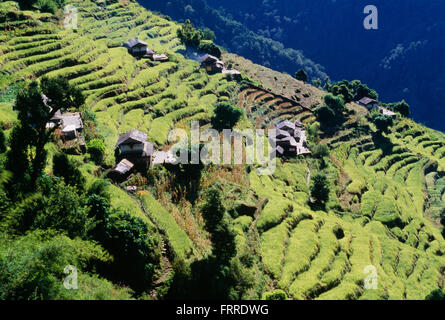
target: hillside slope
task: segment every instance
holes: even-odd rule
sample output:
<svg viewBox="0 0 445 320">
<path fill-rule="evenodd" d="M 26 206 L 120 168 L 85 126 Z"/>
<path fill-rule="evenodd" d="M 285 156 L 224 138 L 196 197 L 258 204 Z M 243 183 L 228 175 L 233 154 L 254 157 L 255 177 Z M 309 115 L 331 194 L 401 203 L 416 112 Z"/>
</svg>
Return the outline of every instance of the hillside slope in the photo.
<svg viewBox="0 0 445 320">
<path fill-rule="evenodd" d="M 290 299 L 423 299 L 432 291 L 443 286 L 445 259 L 445 241 L 441 233 L 439 219 L 445 208 L 445 135 L 409 120 L 399 118 L 384 139 L 377 139 L 375 129 L 365 108 L 348 103 L 349 117 L 340 130 L 332 135 L 314 129 L 309 139 L 312 144 L 328 144 L 331 155 L 322 161 L 311 156 L 279 161 L 277 170 L 272 176 L 258 176 L 252 166 L 211 166 L 204 168 L 198 180 L 183 187 L 163 170 L 148 173 L 141 179 L 110 186 L 111 204 L 116 208 L 125 208 L 146 221 L 152 231 L 160 234 L 167 248 L 163 253 L 164 260 L 152 289 L 152 297 L 173 297 L 166 292 L 175 271 L 178 275 L 177 259 L 192 267 L 206 258 L 211 250 L 209 235 L 204 229 L 200 207 L 203 201 L 201 192 L 220 184 L 225 196 L 224 202 L 236 232 L 236 258 L 251 277 L 250 286 L 234 298 L 257 299 L 277 289 L 282 289 Z M 114 2 L 105 6 L 94 1 L 68 0 L 79 9 L 78 30 L 64 30 L 57 18 L 49 14 L 21 11 L 10 2 L 0 3 L 0 70 L 5 83 L 0 106 L 0 121 L 8 136 L 15 119 L 10 92 L 25 80 L 61 75 L 80 88 L 86 97 L 86 110 L 93 111 L 96 117 L 94 135 L 105 142 L 106 154 L 103 166 L 96 166 L 83 155 L 72 156 L 81 163 L 80 168 L 89 181 L 103 175 L 115 164 L 114 151 L 119 135 L 133 128 L 145 132 L 158 149 L 168 148 L 167 135 L 172 128 L 189 128 L 189 123 L 195 120 L 207 128 L 215 106 L 220 101 L 230 101 L 244 109 L 247 115 L 239 127 L 268 128 L 282 119 L 300 120 L 308 130 L 317 127 L 313 109 L 323 104 L 324 91 L 231 54 L 224 54 L 223 59 L 230 61 L 243 73 L 244 81 L 237 82 L 223 74 L 208 75 L 197 63 L 182 56 L 185 48 L 175 34 L 180 25 L 145 9 L 133 1 Z M 169 54 L 170 60 L 164 63 L 134 59 L 121 44 L 136 37 L 147 42 L 156 52 Z M 321 171 L 329 177 L 330 196 L 325 210 L 317 210 L 311 205 L 310 180 Z M 366 290 L 367 266 L 374 266 L 378 275 L 378 289 Z M 126 192 L 125 187 L 132 184 L 139 186 L 138 194 Z M 60 147 L 52 143 L 50 154 Z M 51 174 L 51 163 L 45 170 Z"/>
</svg>

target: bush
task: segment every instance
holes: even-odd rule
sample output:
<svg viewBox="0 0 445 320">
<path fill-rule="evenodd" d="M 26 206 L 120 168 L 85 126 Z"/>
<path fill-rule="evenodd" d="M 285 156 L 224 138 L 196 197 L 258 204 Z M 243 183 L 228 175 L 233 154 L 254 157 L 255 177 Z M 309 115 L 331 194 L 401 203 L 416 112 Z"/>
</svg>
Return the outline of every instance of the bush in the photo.
<svg viewBox="0 0 445 320">
<path fill-rule="evenodd" d="M 209 54 L 215 56 L 219 58 L 221 58 L 222 53 L 219 47 L 212 42 L 200 42 L 202 43 L 198 46 L 198 50 Z"/>
<path fill-rule="evenodd" d="M 36 231 L 25 236 L 11 240 L 2 238 L 0 242 L 0 300 L 35 300 L 74 299 L 110 299 L 115 298 L 130 299 L 129 291 L 114 287 L 109 281 L 95 277 L 90 276 L 88 272 L 91 267 L 97 264 L 110 261 L 110 258 L 101 247 L 90 242 L 69 238 L 51 231 Z M 66 265 L 74 265 L 78 271 L 78 290 L 67 290 L 64 286 L 64 279 L 68 276 L 63 272 Z"/>
<path fill-rule="evenodd" d="M 214 112 L 214 116 L 211 119 L 212 127 L 218 130 L 228 129 L 232 129 L 239 120 L 243 114 L 243 112 L 240 108 L 234 107 L 231 103 L 225 102 L 217 105 Z"/>
<path fill-rule="evenodd" d="M 329 183 L 326 176 L 324 174 L 318 173 L 312 177 L 312 184 L 310 189 L 311 193 L 311 195 L 314 199 L 316 204 L 320 205 L 324 205 L 329 199 Z"/>
<path fill-rule="evenodd" d="M 114 262 L 112 266 L 112 277 L 129 285 L 138 293 L 148 289 L 152 282 L 155 266 L 159 264 L 159 253 L 157 249 L 157 244 L 154 238 L 148 235 L 148 227 L 142 219 L 132 216 L 127 213 L 111 216 L 106 227 L 106 238 L 104 242 L 104 247 L 114 256 Z"/>
<path fill-rule="evenodd" d="M 196 48 L 198 47 L 200 43 L 203 38 L 203 33 L 201 30 L 197 30 L 189 20 L 187 20 L 180 29 L 177 30 L 177 35 L 181 42 L 188 46 L 190 46 Z"/>
<path fill-rule="evenodd" d="M 53 174 L 64 179 L 65 183 L 69 185 L 78 187 L 82 191 L 85 183 L 85 179 L 75 163 L 72 161 L 70 161 L 65 153 L 56 153 L 53 157 Z"/>
<path fill-rule="evenodd" d="M 268 292 L 264 293 L 263 298 L 263 300 L 287 300 L 287 296 L 285 292 L 282 290 L 278 289 L 271 292 Z"/>
<path fill-rule="evenodd" d="M 98 165 L 102 164 L 104 156 L 105 150 L 105 146 L 103 141 L 99 139 L 93 139 L 87 143 L 87 148 L 88 152 L 91 156 L 91 159 Z"/>
<path fill-rule="evenodd" d="M 325 157 L 329 156 L 329 149 L 327 145 L 325 144 L 318 144 L 312 148 L 312 153 L 315 158 L 321 159 Z"/>
<path fill-rule="evenodd" d="M 302 69 L 301 69 L 296 72 L 295 77 L 296 79 L 304 82 L 307 82 L 308 78 L 308 76 L 306 72 Z"/>
</svg>

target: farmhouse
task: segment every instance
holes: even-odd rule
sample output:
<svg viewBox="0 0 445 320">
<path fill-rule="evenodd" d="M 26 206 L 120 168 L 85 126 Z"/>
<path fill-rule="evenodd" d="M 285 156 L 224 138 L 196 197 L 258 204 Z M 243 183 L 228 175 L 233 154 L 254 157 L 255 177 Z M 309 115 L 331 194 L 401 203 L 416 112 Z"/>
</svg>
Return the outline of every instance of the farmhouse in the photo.
<svg viewBox="0 0 445 320">
<path fill-rule="evenodd" d="M 369 110 L 370 110 L 379 106 L 379 102 L 374 99 L 367 97 L 365 97 L 358 101 L 358 104 L 365 107 Z"/>
<path fill-rule="evenodd" d="M 61 131 L 63 137 L 67 140 L 78 138 L 83 130 L 83 124 L 81 116 L 82 115 L 78 112 L 79 113 L 66 113 L 61 115 L 62 130 Z"/>
<path fill-rule="evenodd" d="M 135 39 L 125 44 L 125 47 L 128 49 L 129 53 L 135 56 L 143 56 L 147 54 L 148 52 L 148 45 L 146 42 L 136 39 Z"/>
<path fill-rule="evenodd" d="M 207 54 L 200 59 L 201 65 L 201 67 L 205 68 L 208 73 L 222 73 L 225 68 L 225 66 L 224 62 L 217 58 L 217 57 Z"/>
<path fill-rule="evenodd" d="M 305 131 L 301 128 L 302 124 L 300 121 L 293 122 L 286 120 L 279 123 L 275 126 L 276 130 L 276 134 L 275 138 L 272 138 L 276 145 L 276 149 L 274 150 L 278 156 L 291 157 L 297 155 L 311 154 L 310 150 L 306 147 L 306 140 L 307 140 Z"/>
<path fill-rule="evenodd" d="M 123 181 L 128 178 L 128 177 L 132 172 L 134 165 L 133 163 L 126 159 L 122 159 L 116 166 L 116 167 L 111 170 L 108 175 L 110 178 L 116 181 Z"/>
<path fill-rule="evenodd" d="M 241 72 L 235 69 L 228 69 L 225 67 L 225 63 L 216 57 L 208 54 L 207 54 L 198 60 L 201 62 L 201 67 L 206 69 L 206 71 L 210 74 L 221 73 L 229 75 L 236 79 L 240 79 L 241 77 Z"/>
<path fill-rule="evenodd" d="M 123 159 L 126 159 L 134 164 L 135 170 L 143 172 L 149 168 L 152 158 L 154 147 L 153 143 L 147 141 L 147 134 L 137 130 L 133 129 L 121 135 L 118 140 L 116 146 L 118 150 L 117 159 L 119 161 Z"/>
</svg>

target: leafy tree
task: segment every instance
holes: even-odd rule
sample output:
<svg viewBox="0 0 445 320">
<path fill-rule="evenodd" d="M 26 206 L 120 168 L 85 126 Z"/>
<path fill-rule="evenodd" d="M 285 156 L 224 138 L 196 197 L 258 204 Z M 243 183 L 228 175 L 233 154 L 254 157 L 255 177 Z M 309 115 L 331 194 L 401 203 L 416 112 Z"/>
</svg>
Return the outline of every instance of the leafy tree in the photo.
<svg viewBox="0 0 445 320">
<path fill-rule="evenodd" d="M 203 38 L 203 33 L 201 30 L 197 30 L 190 21 L 191 20 L 186 20 L 185 24 L 181 25 L 183 26 L 177 30 L 177 35 L 181 42 L 188 46 L 190 46 L 194 48 L 197 48 Z"/>
<path fill-rule="evenodd" d="M 118 281 L 122 281 L 132 287 L 138 294 L 150 287 L 155 269 L 155 266 L 159 264 L 159 254 L 155 238 L 148 235 L 148 227 L 144 221 L 127 213 L 111 216 L 106 227 L 106 238 L 104 242 L 104 247 L 114 256 L 114 262 L 111 267 L 112 272 L 111 276 Z"/>
<path fill-rule="evenodd" d="M 84 198 L 79 194 L 77 189 L 67 185 L 60 179 L 47 176 L 42 176 L 39 180 L 38 187 L 39 191 L 33 194 L 28 195 L 23 201 L 17 203 L 15 207 L 8 214 L 7 222 L 11 231 L 14 230 L 19 233 L 23 233 L 29 230 L 44 229 L 51 229 L 66 233 L 69 237 L 77 237 L 86 238 L 93 225 L 93 219 L 88 218 L 88 213 L 85 207 Z"/>
<path fill-rule="evenodd" d="M 16 185 L 23 191 L 35 189 L 37 181 L 45 165 L 47 153 L 45 149 L 45 145 L 50 139 L 51 135 L 56 128 L 50 129 L 46 129 L 46 125 L 59 109 L 78 108 L 84 103 L 84 101 L 81 91 L 70 85 L 67 79 L 60 77 L 52 78 L 43 77 L 40 82 L 40 87 L 37 81 L 33 81 L 27 86 L 18 92 L 15 103 L 15 107 L 18 112 L 18 118 L 20 123 L 14 127 L 10 142 L 10 151 L 8 154 L 7 167 L 14 175 L 16 181 Z"/>
<path fill-rule="evenodd" d="M 106 240 L 106 233 L 107 227 L 111 213 L 111 209 L 108 200 L 96 194 L 90 195 L 87 200 L 88 216 L 95 221 L 94 226 L 90 231 L 91 237 L 96 240 L 102 243 Z"/>
<path fill-rule="evenodd" d="M 389 132 L 390 125 L 391 127 L 393 123 L 393 121 L 392 117 L 388 116 L 378 113 L 374 113 L 372 117 L 372 123 L 376 126 L 378 134 L 387 133 Z"/>
<path fill-rule="evenodd" d="M 326 129 L 331 128 L 335 128 L 342 124 L 346 119 L 345 115 L 346 109 L 343 99 L 341 95 L 335 96 L 331 94 L 326 94 L 324 98 L 325 105 L 320 107 L 315 110 L 315 114 L 321 125 Z"/>
<path fill-rule="evenodd" d="M 312 148 L 312 153 L 315 158 L 321 159 L 325 157 L 329 156 L 329 149 L 327 145 L 325 144 L 318 144 Z"/>
<path fill-rule="evenodd" d="M 215 41 L 216 39 L 215 33 L 210 29 L 208 28 L 204 28 L 202 31 L 203 36 L 203 40 L 206 40 Z"/>
<path fill-rule="evenodd" d="M 105 151 L 105 145 L 103 141 L 99 139 L 92 139 L 94 140 L 90 140 L 87 144 L 87 148 L 88 152 L 91 156 L 92 160 L 98 165 L 102 164 Z"/>
<path fill-rule="evenodd" d="M 312 182 L 310 189 L 312 198 L 314 199 L 316 204 L 320 206 L 324 206 L 325 204 L 329 199 L 329 183 L 325 174 L 318 173 L 311 178 Z"/>
<path fill-rule="evenodd" d="M 343 80 L 332 84 L 325 88 L 326 90 L 335 95 L 342 95 L 345 102 L 348 103 L 352 101 L 356 101 L 360 100 L 365 97 L 373 98 L 374 99 L 378 99 L 378 95 L 376 91 L 371 89 L 365 84 L 362 83 L 358 80 L 354 80 L 350 82 L 346 80 Z"/>
<path fill-rule="evenodd" d="M 401 101 L 401 102 L 390 104 L 388 106 L 393 109 L 394 112 L 398 112 L 399 113 L 404 117 L 409 117 L 410 115 L 410 107 L 408 103 L 404 100 Z"/>
<path fill-rule="evenodd" d="M 78 187 L 82 191 L 85 183 L 85 179 L 75 163 L 69 160 L 67 155 L 64 153 L 56 153 L 53 157 L 53 175 L 64 178 L 65 183 L 69 185 Z"/>
<path fill-rule="evenodd" d="M 303 70 L 305 69 L 300 69 L 296 72 L 295 77 L 296 79 L 304 82 L 307 82 L 308 78 L 308 74 Z"/>
<path fill-rule="evenodd" d="M 353 95 L 350 90 L 346 84 L 343 84 L 339 85 L 334 85 L 332 86 L 330 91 L 334 94 L 333 95 L 337 96 L 341 95 L 342 96 L 344 101 L 347 103 L 351 102 L 353 99 Z"/>
<path fill-rule="evenodd" d="M 198 50 L 207 53 L 216 57 L 221 58 L 222 53 L 219 47 L 217 46 L 212 42 L 201 42 L 199 46 L 198 45 Z"/>
<path fill-rule="evenodd" d="M 224 102 L 217 105 L 214 112 L 214 116 L 210 119 L 213 127 L 218 130 L 228 129 L 232 129 L 242 116 L 244 112 L 239 108 L 234 106 L 228 102 Z"/>
<path fill-rule="evenodd" d="M 315 110 L 315 114 L 318 120 L 323 127 L 327 127 L 336 125 L 335 124 L 335 114 L 333 110 L 329 107 L 325 105 L 320 107 Z"/>
<path fill-rule="evenodd" d="M 218 260 L 225 262 L 227 262 L 236 255 L 235 234 L 230 224 L 226 215 L 226 210 L 222 203 L 222 193 L 218 186 L 216 186 L 209 189 L 206 194 L 204 203 L 201 208 L 202 215 L 205 221 L 205 229 L 211 234 L 211 238 L 214 248 L 213 253 Z"/>
<path fill-rule="evenodd" d="M 315 87 L 320 88 L 322 87 L 322 80 L 319 78 L 317 78 L 313 80 L 312 83 Z"/>
</svg>

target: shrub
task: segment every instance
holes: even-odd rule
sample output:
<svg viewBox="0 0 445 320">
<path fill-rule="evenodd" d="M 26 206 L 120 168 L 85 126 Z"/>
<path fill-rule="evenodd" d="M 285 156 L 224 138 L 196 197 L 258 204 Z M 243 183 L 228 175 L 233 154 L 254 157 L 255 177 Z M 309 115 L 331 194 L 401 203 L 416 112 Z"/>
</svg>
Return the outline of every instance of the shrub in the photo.
<svg viewBox="0 0 445 320">
<path fill-rule="evenodd" d="M 308 78 L 308 76 L 306 72 L 302 69 L 301 69 L 296 72 L 295 77 L 296 79 L 304 82 L 307 82 Z"/>
<path fill-rule="evenodd" d="M 177 35 L 181 42 L 188 46 L 190 46 L 196 48 L 198 47 L 200 43 L 203 38 L 203 32 L 200 30 L 195 29 L 195 27 L 191 24 L 190 20 L 187 20 L 183 26 L 179 29 L 177 31 Z"/>
<path fill-rule="evenodd" d="M 214 112 L 214 116 L 210 119 L 213 127 L 218 130 L 228 129 L 232 129 L 239 120 L 243 114 L 243 112 L 240 108 L 234 107 L 231 103 L 225 102 L 217 105 Z"/>
<path fill-rule="evenodd" d="M 318 173 L 312 177 L 312 184 L 310 190 L 311 191 L 311 195 L 314 199 L 317 204 L 325 204 L 329 199 L 329 183 L 327 178 L 325 174 Z"/>
<path fill-rule="evenodd" d="M 56 153 L 53 157 L 53 175 L 64 178 L 65 183 L 72 186 L 77 186 L 81 190 L 82 190 L 85 182 L 85 178 L 83 176 L 81 172 L 73 161 L 70 161 L 65 153 Z"/>
<path fill-rule="evenodd" d="M 105 150 L 105 146 L 103 141 L 99 139 L 94 139 L 90 141 L 87 144 L 88 153 L 90 154 L 92 159 L 96 164 L 100 165 L 103 161 Z"/>
<path fill-rule="evenodd" d="M 282 290 L 278 289 L 271 292 L 268 292 L 264 293 L 263 298 L 263 300 L 287 300 L 287 296 L 285 292 Z"/>
<path fill-rule="evenodd" d="M 325 157 L 329 156 L 329 149 L 327 145 L 325 144 L 318 144 L 312 148 L 312 153 L 315 158 L 317 158 L 321 159 Z"/>
<path fill-rule="evenodd" d="M 215 56 L 219 58 L 221 58 L 222 53 L 219 47 L 212 42 L 200 42 L 202 43 L 198 46 L 198 50 L 209 54 Z"/>
<path fill-rule="evenodd" d="M 104 242 L 104 247 L 114 256 L 114 262 L 112 266 L 112 277 L 129 285 L 139 293 L 151 285 L 155 267 L 159 262 L 159 252 L 156 250 L 157 244 L 154 238 L 148 235 L 148 228 L 145 222 L 138 217 L 134 217 L 127 213 L 111 216 L 106 228 L 106 238 Z"/>
</svg>

